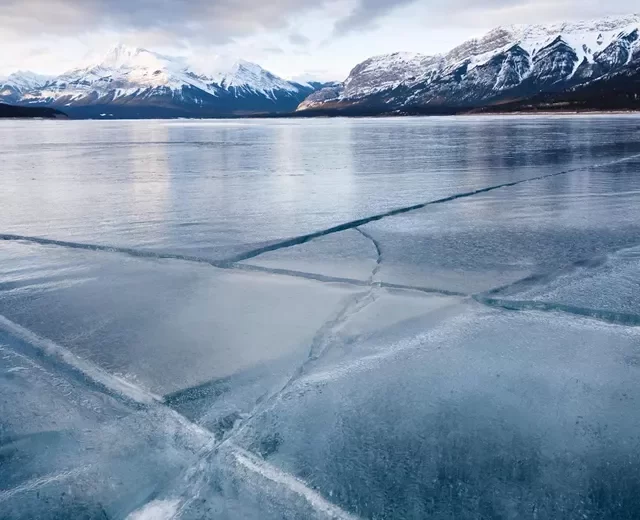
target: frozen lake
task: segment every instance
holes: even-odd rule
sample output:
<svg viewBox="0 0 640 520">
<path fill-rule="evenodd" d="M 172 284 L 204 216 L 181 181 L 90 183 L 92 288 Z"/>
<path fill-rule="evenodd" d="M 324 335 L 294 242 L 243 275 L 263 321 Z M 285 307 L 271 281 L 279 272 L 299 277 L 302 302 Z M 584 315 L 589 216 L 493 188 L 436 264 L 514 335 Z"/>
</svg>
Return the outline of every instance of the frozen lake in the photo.
<svg viewBox="0 0 640 520">
<path fill-rule="evenodd" d="M 199 519 L 365 518 L 388 519 L 636 519 L 640 517 L 640 119 L 635 116 L 509 117 L 200 121 L 1 121 L 0 131 L 0 518 Z"/>
</svg>

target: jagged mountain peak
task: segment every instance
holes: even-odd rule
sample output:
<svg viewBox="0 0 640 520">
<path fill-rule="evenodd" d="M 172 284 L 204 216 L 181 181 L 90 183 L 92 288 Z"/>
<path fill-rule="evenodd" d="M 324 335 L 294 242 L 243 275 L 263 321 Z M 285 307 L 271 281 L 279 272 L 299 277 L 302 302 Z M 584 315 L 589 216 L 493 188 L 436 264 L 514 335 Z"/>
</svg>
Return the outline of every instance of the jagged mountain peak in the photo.
<svg viewBox="0 0 640 520">
<path fill-rule="evenodd" d="M 145 49 L 140 47 L 128 45 L 121 42 L 118 42 L 109 48 L 104 55 L 104 60 L 106 61 L 111 60 L 115 61 L 123 59 L 129 59 L 141 53 L 146 52 L 150 52 Z"/>
<path fill-rule="evenodd" d="M 451 63 L 453 63 L 467 59 L 473 56 L 477 56 L 494 51 L 508 45 L 514 41 L 514 30 L 504 27 L 497 27 L 481 37 L 469 40 L 459 45 L 443 56 L 444 59 Z"/>
<path fill-rule="evenodd" d="M 518 24 L 496 27 L 481 37 L 465 42 L 445 55 L 445 58 L 450 64 L 468 59 L 472 60 L 472 66 L 483 61 L 484 55 L 503 50 L 508 46 L 518 45 L 524 49 L 531 55 L 559 39 L 569 45 L 578 48 L 580 61 L 586 57 L 590 59 L 593 53 L 605 48 L 618 36 L 624 32 L 628 33 L 640 27 L 640 15 L 633 14 L 621 16 L 609 16 L 601 19 L 543 24 Z"/>
<path fill-rule="evenodd" d="M 414 82 L 423 76 L 425 72 L 441 60 L 441 57 L 417 53 L 403 52 L 397 52 L 392 54 L 380 55 L 368 59 L 354 67 L 344 84 L 345 88 L 361 92 L 363 96 L 378 91 L 393 88 L 399 84 Z M 335 89 L 335 85 L 330 88 Z"/>
<path fill-rule="evenodd" d="M 218 58 L 215 62 L 211 64 L 209 72 L 204 74 L 214 82 L 224 88 L 246 89 L 267 94 L 280 90 L 282 91 L 297 92 L 299 87 L 273 74 L 257 64 L 241 59 Z"/>
<path fill-rule="evenodd" d="M 187 65 L 184 59 L 177 57 L 172 57 L 160 54 L 144 48 L 131 46 L 119 43 L 112 47 L 95 63 L 87 68 L 96 68 L 120 70 L 127 69 L 153 69 L 160 70 L 164 69 L 179 70 L 185 69 Z"/>
<path fill-rule="evenodd" d="M 68 92 L 70 83 L 84 91 L 96 91 L 100 93 L 116 87 L 116 97 L 132 94 L 137 90 L 155 88 L 167 88 L 178 92 L 184 87 L 194 87 L 214 96 L 227 89 L 246 90 L 272 96 L 274 92 L 279 90 L 297 92 L 297 87 L 267 71 L 258 65 L 245 60 L 213 57 L 209 66 L 197 70 L 191 67 L 185 58 L 164 55 L 144 48 L 118 43 L 110 48 L 105 54 L 86 65 L 66 72 L 57 78 L 56 83 L 47 94 L 54 97 L 60 91 Z"/>
<path fill-rule="evenodd" d="M 29 71 L 24 71 L 20 70 L 13 73 L 6 77 L 0 78 L 0 102 L 14 102 L 20 99 L 24 95 L 32 90 L 41 88 L 49 82 L 52 78 L 49 76 L 39 74 Z"/>
<path fill-rule="evenodd" d="M 53 77 L 40 74 L 26 70 L 19 70 L 6 77 L 0 78 L 0 83 L 7 85 L 12 85 L 18 87 L 30 88 L 34 86 L 43 85 Z"/>
</svg>

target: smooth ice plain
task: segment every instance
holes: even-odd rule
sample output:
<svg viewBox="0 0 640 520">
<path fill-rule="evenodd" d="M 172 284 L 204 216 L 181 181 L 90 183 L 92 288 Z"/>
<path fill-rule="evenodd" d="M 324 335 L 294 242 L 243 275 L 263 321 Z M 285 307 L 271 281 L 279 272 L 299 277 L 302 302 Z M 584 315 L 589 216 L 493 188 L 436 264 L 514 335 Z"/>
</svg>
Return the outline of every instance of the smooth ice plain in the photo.
<svg viewBox="0 0 640 520">
<path fill-rule="evenodd" d="M 594 519 L 636 520 L 640 512 L 640 116 L 494 117 L 236 121 L 0 122 L 0 519 L 181 519 Z"/>
</svg>

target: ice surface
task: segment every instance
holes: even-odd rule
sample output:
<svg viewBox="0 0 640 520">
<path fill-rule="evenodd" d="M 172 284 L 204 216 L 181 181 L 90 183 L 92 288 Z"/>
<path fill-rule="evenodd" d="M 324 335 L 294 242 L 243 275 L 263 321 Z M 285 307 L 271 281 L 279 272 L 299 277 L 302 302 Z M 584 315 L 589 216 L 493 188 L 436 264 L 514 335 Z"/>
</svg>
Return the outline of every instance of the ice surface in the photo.
<svg viewBox="0 0 640 520">
<path fill-rule="evenodd" d="M 0 432 L 0 510 L 3 518 L 20 519 L 45 518 L 164 518 L 173 518 L 185 504 L 176 499 L 159 500 L 153 497 L 166 493 L 173 495 L 199 466 L 216 441 L 212 432 L 190 422 L 161 403 L 150 405 L 133 402 L 117 396 L 107 396 L 86 377 L 72 377 L 69 372 L 63 373 L 45 357 L 35 361 L 16 352 L 25 348 L 20 339 L 0 331 L 0 402 L 3 411 Z M 210 468 L 211 476 L 224 475 L 224 489 L 209 490 L 209 495 L 198 500 L 197 505 L 207 504 L 207 512 L 216 511 L 216 518 L 313 518 L 307 513 L 316 511 L 318 504 L 310 504 L 291 495 L 274 496 L 269 503 L 248 500 L 249 492 L 262 493 L 268 488 L 253 467 L 245 468 L 241 481 L 231 468 L 221 468 L 217 464 Z M 315 518 L 331 518 L 321 510 Z"/>
<path fill-rule="evenodd" d="M 0 518 L 180 518 L 184 519 L 429 518 L 638 519 L 640 460 L 638 270 L 640 239 L 640 147 L 638 117 L 598 117 L 188 122 L 65 122 L 65 133 L 57 122 L 0 123 L 3 158 L 0 227 Z"/>
<path fill-rule="evenodd" d="M 286 472 L 305 479 L 324 496 L 364 518 L 476 518 L 484 513 L 497 517 L 556 518 L 557 511 L 571 511 L 574 518 L 631 518 L 639 509 L 636 494 L 640 473 L 637 401 L 640 396 L 638 385 L 638 331 L 584 320 L 533 312 L 511 313 L 492 311 L 472 306 L 435 326 L 416 321 L 396 329 L 397 337 L 376 346 L 380 355 L 374 356 L 368 340 L 350 347 L 355 351 L 362 348 L 368 355 L 338 362 L 300 380 L 236 440 Z"/>
<path fill-rule="evenodd" d="M 192 425 L 169 409 L 159 405 L 142 405 L 114 396 L 107 395 L 84 377 L 74 377 L 69 373 L 61 373 L 56 365 L 45 359 L 35 360 L 19 353 L 27 348 L 21 339 L 0 330 L 0 401 L 2 412 L 0 427 L 0 509 L 3 518 L 105 518 L 123 517 L 138 504 L 144 504 L 157 488 L 167 484 L 176 472 L 183 471 L 197 461 L 197 454 L 211 439 L 210 433 Z"/>
</svg>

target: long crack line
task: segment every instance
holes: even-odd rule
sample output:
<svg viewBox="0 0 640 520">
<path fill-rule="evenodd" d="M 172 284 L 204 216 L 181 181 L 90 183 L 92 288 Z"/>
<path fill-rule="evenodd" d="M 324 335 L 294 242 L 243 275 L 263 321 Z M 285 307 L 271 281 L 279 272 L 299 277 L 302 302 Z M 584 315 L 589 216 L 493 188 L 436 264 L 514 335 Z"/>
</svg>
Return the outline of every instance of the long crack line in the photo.
<svg viewBox="0 0 640 520">
<path fill-rule="evenodd" d="M 265 253 L 288 248 L 306 243 L 314 239 L 352 229 L 389 217 L 420 210 L 431 205 L 436 205 L 526 183 L 568 174 L 579 170 L 590 170 L 618 164 L 630 161 L 640 157 L 640 153 L 614 160 L 565 170 L 478 189 L 387 211 L 382 213 L 343 223 L 321 230 L 273 242 L 268 244 L 226 259 L 218 260 L 201 257 L 163 252 L 156 252 L 124 247 L 58 240 L 41 237 L 4 233 L 0 235 L 0 240 L 26 241 L 46 245 L 52 245 L 70 248 L 126 254 L 134 257 L 181 260 L 206 264 L 221 268 L 231 268 L 236 264 L 259 256 Z"/>
<path fill-rule="evenodd" d="M 395 209 L 367 217 L 347 222 L 318 231 L 294 237 L 263 246 L 240 254 L 222 261 L 222 263 L 234 263 L 248 260 L 266 253 L 292 247 L 306 243 L 317 238 L 356 228 L 372 222 L 378 221 L 388 217 L 400 215 L 422 209 L 431 205 L 435 205 L 471 197 L 489 192 L 522 184 L 568 174 L 577 171 L 594 169 L 618 164 L 639 158 L 640 154 L 634 154 L 627 157 L 602 163 L 572 168 L 565 170 L 487 187 L 451 195 L 446 197 Z"/>
</svg>

